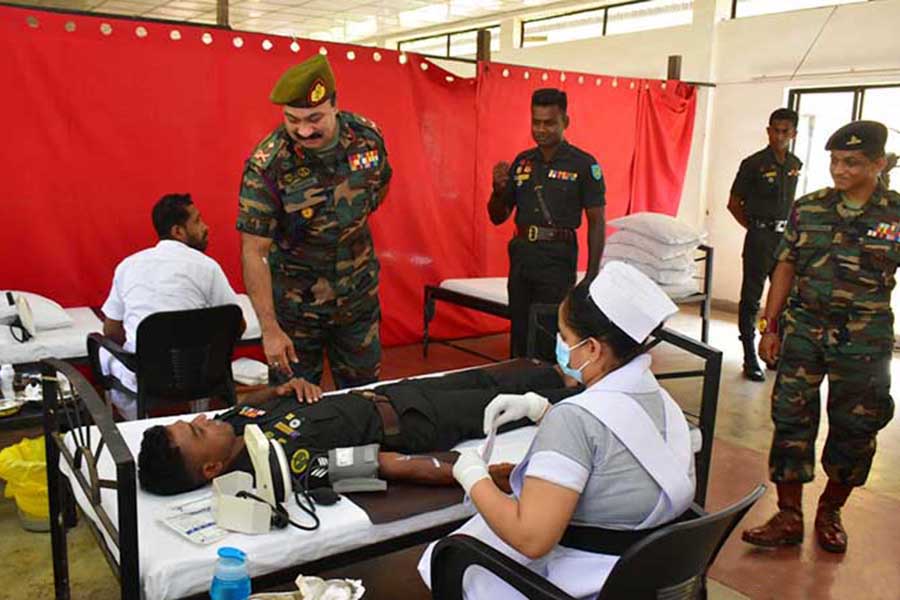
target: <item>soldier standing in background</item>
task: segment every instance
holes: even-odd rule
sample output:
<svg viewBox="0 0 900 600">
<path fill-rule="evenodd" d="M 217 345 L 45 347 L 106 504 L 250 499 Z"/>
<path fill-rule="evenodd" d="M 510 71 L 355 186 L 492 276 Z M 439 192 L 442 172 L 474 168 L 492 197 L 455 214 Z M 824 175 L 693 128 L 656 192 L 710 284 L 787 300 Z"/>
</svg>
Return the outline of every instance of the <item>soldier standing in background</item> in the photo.
<svg viewBox="0 0 900 600">
<path fill-rule="evenodd" d="M 731 189 L 728 208 L 734 217 L 746 230 L 742 255 L 743 275 L 739 308 L 738 326 L 744 354 L 743 365 L 744 376 L 753 381 L 764 381 L 765 377 L 757 359 L 755 348 L 755 329 L 760 300 L 766 279 L 770 277 L 775 264 L 775 253 L 794 199 L 798 177 L 802 162 L 788 150 L 791 141 L 795 138 L 798 116 L 794 110 L 781 108 L 770 115 L 767 131 L 769 142 L 767 147 L 743 160 Z"/>
</svg>

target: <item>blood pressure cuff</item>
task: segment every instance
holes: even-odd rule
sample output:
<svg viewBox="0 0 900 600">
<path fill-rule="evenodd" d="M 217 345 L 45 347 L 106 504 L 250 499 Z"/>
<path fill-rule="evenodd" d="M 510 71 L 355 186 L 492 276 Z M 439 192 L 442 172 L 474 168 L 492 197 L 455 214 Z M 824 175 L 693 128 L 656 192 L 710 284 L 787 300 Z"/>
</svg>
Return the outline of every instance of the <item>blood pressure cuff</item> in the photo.
<svg viewBox="0 0 900 600">
<path fill-rule="evenodd" d="M 328 475 L 335 492 L 340 493 L 347 493 L 357 491 L 384 491 L 387 483 L 378 478 L 378 457 L 380 446 L 376 442 L 368 445 L 333 449 L 329 451 L 328 460 Z"/>
</svg>

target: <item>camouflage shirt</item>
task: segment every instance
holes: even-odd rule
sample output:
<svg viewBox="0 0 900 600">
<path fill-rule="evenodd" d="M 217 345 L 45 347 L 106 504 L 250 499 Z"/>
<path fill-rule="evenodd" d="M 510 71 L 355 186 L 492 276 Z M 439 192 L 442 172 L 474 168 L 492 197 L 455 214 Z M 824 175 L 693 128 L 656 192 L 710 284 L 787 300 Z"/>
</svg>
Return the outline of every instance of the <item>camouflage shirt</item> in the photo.
<svg viewBox="0 0 900 600">
<path fill-rule="evenodd" d="M 845 203 L 839 191 L 829 188 L 807 195 L 796 201 L 778 252 L 778 260 L 794 263 L 795 279 L 788 307 L 794 318 L 805 316 L 829 322 L 844 322 L 851 332 L 873 324 L 878 325 L 875 337 L 892 337 L 890 297 L 895 284 L 895 272 L 900 261 L 900 194 L 878 187 L 866 205 L 856 208 Z"/>
<path fill-rule="evenodd" d="M 381 132 L 371 121 L 349 112 L 339 112 L 339 141 L 332 150 L 319 153 L 304 149 L 294 143 L 282 125 L 259 143 L 246 163 L 241 186 L 237 229 L 245 233 L 274 239 L 268 262 L 274 274 L 312 281 L 325 279 L 336 297 L 343 298 L 364 293 L 377 285 L 378 264 L 367 222 L 367 216 L 378 207 L 392 174 Z"/>
</svg>

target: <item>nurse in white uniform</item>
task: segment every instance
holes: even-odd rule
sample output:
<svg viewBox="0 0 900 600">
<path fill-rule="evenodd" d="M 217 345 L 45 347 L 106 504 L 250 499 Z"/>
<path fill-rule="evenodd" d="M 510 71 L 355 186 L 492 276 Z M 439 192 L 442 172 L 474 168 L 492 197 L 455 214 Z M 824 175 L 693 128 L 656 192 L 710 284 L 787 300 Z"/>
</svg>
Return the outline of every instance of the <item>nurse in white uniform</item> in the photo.
<svg viewBox="0 0 900 600">
<path fill-rule="evenodd" d="M 564 372 L 585 384 L 585 391 L 551 406 L 547 400 L 535 394 L 497 396 L 485 410 L 485 431 L 526 416 L 540 425 L 528 453 L 511 475 L 512 496 L 505 495 L 492 481 L 478 451 L 463 451 L 452 472 L 480 512 L 456 532 L 475 537 L 543 576 L 575 598 L 590 598 L 598 593 L 618 558 L 616 554 L 576 549 L 565 534 L 570 525 L 584 525 L 614 530 L 637 530 L 657 527 L 678 517 L 688 509 L 694 495 L 693 458 L 687 424 L 679 408 L 650 372 L 651 358 L 644 352 L 647 336 L 678 310 L 668 297 L 642 273 L 623 263 L 609 262 L 591 284 L 575 287 L 560 306 L 558 318 L 557 360 Z M 465 598 L 489 600 L 523 597 L 516 590 L 482 567 L 472 566 L 464 576 Z M 430 588 L 432 543 L 419 561 L 419 572 Z"/>
</svg>

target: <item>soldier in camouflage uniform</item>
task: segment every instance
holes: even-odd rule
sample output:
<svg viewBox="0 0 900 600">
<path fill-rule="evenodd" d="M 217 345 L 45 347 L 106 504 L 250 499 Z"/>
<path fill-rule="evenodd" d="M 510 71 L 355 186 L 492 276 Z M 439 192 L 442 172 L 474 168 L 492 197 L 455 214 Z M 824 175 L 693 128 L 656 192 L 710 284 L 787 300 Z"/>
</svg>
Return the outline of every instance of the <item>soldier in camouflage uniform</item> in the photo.
<svg viewBox="0 0 900 600">
<path fill-rule="evenodd" d="M 237 228 L 241 233 L 244 280 L 261 325 L 264 349 L 271 373 L 281 380 L 292 374 L 318 384 L 323 372 L 323 353 L 327 353 L 336 388 L 365 384 L 379 379 L 380 357 L 378 279 L 379 266 L 366 218 L 385 198 L 392 172 L 380 130 L 370 121 L 353 113 L 337 111 L 334 76 L 325 57 L 317 55 L 285 72 L 269 95 L 272 102 L 284 106 L 284 123 L 260 142 L 247 160 L 242 180 Z"/>
<path fill-rule="evenodd" d="M 840 128 L 829 140 L 825 148 L 831 151 L 831 173 L 836 186 L 810 194 L 796 202 L 778 252 L 778 259 L 761 324 L 760 356 L 770 364 L 781 355 L 772 400 L 772 415 L 775 431 L 769 458 L 770 478 L 777 484 L 779 512 L 764 525 L 744 532 L 743 540 L 756 545 L 771 546 L 801 543 L 803 535 L 801 504 L 802 484 L 813 480 L 816 438 L 820 414 L 819 387 L 827 374 L 829 385 L 827 404 L 829 430 L 821 461 L 829 480 L 819 501 L 815 522 L 818 545 L 830 552 L 845 552 L 848 540 L 840 519 L 840 510 L 854 487 L 865 484 L 876 448 L 876 434 L 893 418 L 894 404 L 890 395 L 890 365 L 894 334 L 890 297 L 900 256 L 900 195 L 881 186 L 879 175 L 885 166 L 886 127 L 873 121 L 858 121 Z M 779 315 L 786 302 L 787 306 L 779 326 Z"/>
</svg>

